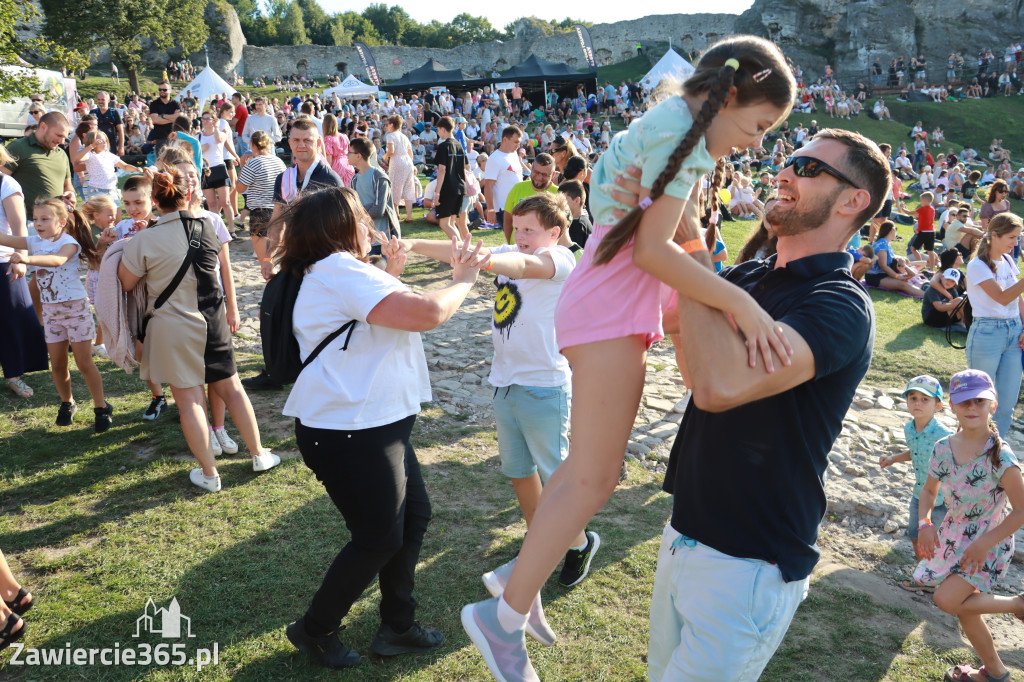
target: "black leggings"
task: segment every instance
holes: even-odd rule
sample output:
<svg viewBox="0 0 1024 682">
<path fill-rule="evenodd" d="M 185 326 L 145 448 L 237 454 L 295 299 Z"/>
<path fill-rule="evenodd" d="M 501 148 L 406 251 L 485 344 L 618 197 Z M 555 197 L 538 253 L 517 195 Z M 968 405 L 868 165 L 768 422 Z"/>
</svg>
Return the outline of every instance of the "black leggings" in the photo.
<svg viewBox="0 0 1024 682">
<path fill-rule="evenodd" d="M 341 550 L 329 568 L 305 615 L 305 628 L 312 637 L 337 631 L 341 621 L 375 577 L 379 577 L 381 622 L 401 633 L 413 625 L 416 602 L 413 596 L 414 574 L 424 534 L 431 517 L 431 507 L 410 438 L 415 419 L 414 415 L 394 423 L 364 430 L 344 431 L 306 427 L 296 418 L 296 440 L 305 463 L 323 484 L 328 494 L 341 513 L 352 538 Z"/>
</svg>

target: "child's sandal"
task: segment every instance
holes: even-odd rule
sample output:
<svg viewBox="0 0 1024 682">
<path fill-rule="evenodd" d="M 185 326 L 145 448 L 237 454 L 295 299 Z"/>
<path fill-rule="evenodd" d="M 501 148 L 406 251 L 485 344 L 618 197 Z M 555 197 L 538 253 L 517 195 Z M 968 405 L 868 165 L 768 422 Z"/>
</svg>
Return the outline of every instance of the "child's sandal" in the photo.
<svg viewBox="0 0 1024 682">
<path fill-rule="evenodd" d="M 7 388 L 19 398 L 29 398 L 33 397 L 34 393 L 33 389 L 24 382 L 20 377 L 16 379 L 10 379 L 6 380 Z"/>
<path fill-rule="evenodd" d="M 31 609 L 34 604 L 34 598 L 30 599 L 27 603 L 22 603 L 26 596 L 27 597 L 32 594 L 23 587 L 22 587 L 11 601 L 4 600 L 5 604 L 9 608 L 15 613 L 19 615 L 24 615 L 27 611 Z"/>
<path fill-rule="evenodd" d="M 1010 674 L 1009 670 L 1002 676 L 997 678 L 988 674 L 986 669 L 984 665 L 979 668 L 977 672 L 981 673 L 985 678 L 986 682 L 1009 682 L 1010 678 Z"/>
<path fill-rule="evenodd" d="M 7 648 L 10 644 L 16 641 L 22 637 L 26 628 L 24 624 L 16 631 L 12 630 L 20 623 L 23 623 L 22 619 L 16 614 L 13 613 L 8 616 L 4 627 L 0 632 L 0 651 Z"/>
</svg>

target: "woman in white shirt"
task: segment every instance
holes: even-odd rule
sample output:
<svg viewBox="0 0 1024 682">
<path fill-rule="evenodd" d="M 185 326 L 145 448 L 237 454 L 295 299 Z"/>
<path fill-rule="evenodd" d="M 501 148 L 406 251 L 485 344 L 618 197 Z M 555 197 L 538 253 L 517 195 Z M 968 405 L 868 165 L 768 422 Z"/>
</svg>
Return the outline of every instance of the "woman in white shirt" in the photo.
<svg viewBox="0 0 1024 682">
<path fill-rule="evenodd" d="M 353 189 L 328 187 L 303 197 L 287 207 L 283 222 L 304 228 L 285 232 L 280 269 L 303 279 L 293 311 L 293 327 L 303 359 L 334 331 L 343 330 L 297 378 L 282 413 L 294 417 L 298 449 L 341 513 L 352 537 L 334 560 L 304 616 L 288 626 L 285 635 L 299 649 L 326 666 L 338 668 L 358 666 L 361 656 L 341 643 L 336 634 L 342 619 L 376 576 L 380 578 L 382 624 L 370 649 L 383 656 L 434 650 L 444 641 L 441 633 L 415 623 L 414 572 L 430 513 L 430 504 L 410 438 L 419 405 L 432 399 L 420 333 L 448 321 L 468 294 L 479 271 L 464 264 L 476 256 L 468 240 L 453 252 L 453 282 L 444 289 L 414 294 L 393 275 L 402 271 L 405 261 L 397 242 L 385 245 L 388 273 L 368 263 L 372 224 Z"/>
<path fill-rule="evenodd" d="M 397 216 L 399 202 L 404 202 L 406 218 L 405 223 L 412 223 L 412 209 L 416 199 L 416 192 L 415 188 L 416 174 L 413 164 L 411 142 L 402 130 L 404 119 L 398 115 L 392 115 L 387 118 L 385 125 L 387 131 L 385 137 L 386 150 L 384 160 L 388 165 L 388 172 L 392 185 L 392 196 L 395 207 L 395 212 Z"/>
<path fill-rule="evenodd" d="M 970 368 L 984 371 L 992 377 L 996 387 L 998 400 L 995 421 L 1004 439 L 1008 434 L 1022 379 L 1022 352 L 1021 345 L 1024 341 L 1024 327 L 1022 323 L 1024 280 L 1018 280 L 1019 270 L 1010 255 L 1022 232 L 1022 219 L 1013 213 L 1001 213 L 989 220 L 987 233 L 981 238 L 975 257 L 968 264 L 966 272 L 968 295 L 972 305 L 974 320 L 969 332 L 966 347 L 966 357 Z"/>
</svg>

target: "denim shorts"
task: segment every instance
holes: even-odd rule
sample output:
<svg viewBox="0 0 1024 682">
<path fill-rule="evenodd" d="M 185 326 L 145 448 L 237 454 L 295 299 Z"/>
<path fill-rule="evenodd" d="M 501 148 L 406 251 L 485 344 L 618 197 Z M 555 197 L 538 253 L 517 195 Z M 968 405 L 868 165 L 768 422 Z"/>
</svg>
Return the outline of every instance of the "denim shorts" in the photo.
<svg viewBox="0 0 1024 682">
<path fill-rule="evenodd" d="M 912 496 L 909 506 L 909 514 L 910 516 L 907 528 L 907 536 L 913 540 L 917 540 L 919 531 L 918 525 L 919 515 L 919 498 Z M 945 504 L 941 504 L 934 507 L 931 513 L 931 519 L 936 529 L 940 526 L 946 515 L 947 511 Z"/>
<path fill-rule="evenodd" d="M 568 455 L 569 398 L 568 385 L 553 387 L 533 387 L 514 384 L 506 387 L 496 387 L 494 395 L 494 406 L 499 452 L 503 473 L 510 478 L 528 478 L 538 471 L 542 482 L 546 482 L 557 467 Z"/>
<path fill-rule="evenodd" d="M 702 682 L 709 679 L 735 681 L 757 680 L 782 641 L 798 607 L 808 592 L 810 577 L 786 583 L 777 565 L 760 560 L 732 557 L 682 535 L 669 524 L 665 528 L 659 553 L 650 613 L 650 637 L 648 659 L 648 677 L 651 682 Z"/>
</svg>

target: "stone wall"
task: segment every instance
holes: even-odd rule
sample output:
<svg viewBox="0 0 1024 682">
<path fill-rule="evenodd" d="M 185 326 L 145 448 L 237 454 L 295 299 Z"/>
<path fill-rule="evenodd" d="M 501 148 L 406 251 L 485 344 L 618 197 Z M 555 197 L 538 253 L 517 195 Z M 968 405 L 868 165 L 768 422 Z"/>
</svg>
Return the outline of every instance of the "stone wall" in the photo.
<svg viewBox="0 0 1024 682">
<path fill-rule="evenodd" d="M 432 58 L 448 69 L 460 68 L 469 73 L 489 73 L 493 70 L 502 71 L 521 62 L 531 54 L 550 61 L 566 63 L 577 68 L 583 68 L 583 54 L 575 33 L 561 33 L 549 36 L 521 28 L 513 40 L 470 44 L 444 49 L 379 46 L 371 48 L 380 74 L 386 80 L 396 79 Z M 636 20 L 596 25 L 591 28 L 596 58 L 599 65 L 616 63 L 636 56 L 636 43 L 671 42 L 679 51 L 702 49 L 719 38 L 733 32 L 738 16 L 725 14 L 651 16 Z M 339 72 L 363 75 L 364 69 L 354 48 L 316 45 L 261 47 L 245 45 L 240 70 L 248 78 L 296 73 L 318 77 Z"/>
</svg>

